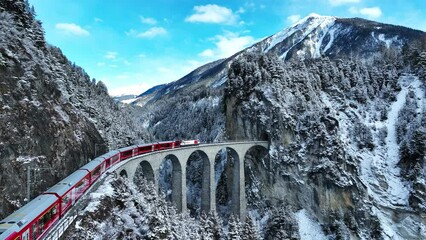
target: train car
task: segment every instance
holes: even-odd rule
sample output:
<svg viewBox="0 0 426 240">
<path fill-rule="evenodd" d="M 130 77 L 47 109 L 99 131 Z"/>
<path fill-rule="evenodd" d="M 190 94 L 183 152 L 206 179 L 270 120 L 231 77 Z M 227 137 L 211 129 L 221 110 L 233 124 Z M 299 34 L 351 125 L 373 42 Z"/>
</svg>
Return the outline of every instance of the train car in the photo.
<svg viewBox="0 0 426 240">
<path fill-rule="evenodd" d="M 131 147 L 127 147 L 119 149 L 118 150 L 120 153 L 120 161 L 122 161 L 126 159 L 130 158 L 134 156 L 134 149 L 138 147 L 136 146 L 129 146 Z"/>
<path fill-rule="evenodd" d="M 200 142 L 196 139 L 197 140 L 184 140 L 180 141 L 180 146 L 184 147 L 185 146 L 198 145 L 199 143 Z"/>
<path fill-rule="evenodd" d="M 103 158 L 96 158 L 80 168 L 80 170 L 85 170 L 90 173 L 89 176 L 90 176 L 89 181 L 89 186 L 98 179 L 101 175 L 103 171 L 102 171 L 103 169 L 102 168 Z"/>
<path fill-rule="evenodd" d="M 46 191 L 44 194 L 50 194 L 54 195 L 59 198 L 60 202 L 60 206 L 59 211 L 61 218 L 65 214 L 68 209 L 75 203 L 86 190 L 89 187 L 90 177 L 89 173 L 85 170 L 79 169 Z"/>
<path fill-rule="evenodd" d="M 171 149 L 175 147 L 175 141 L 166 141 L 162 142 L 154 143 L 154 150 L 157 151 L 162 150 Z"/>
<path fill-rule="evenodd" d="M 136 149 L 137 149 L 136 154 L 137 155 L 148 153 L 154 151 L 154 145 L 151 143 L 147 144 L 138 145 Z"/>
<path fill-rule="evenodd" d="M 116 163 L 119 162 L 120 158 L 120 152 L 116 150 L 114 150 L 100 156 L 98 157 L 105 159 L 103 160 L 105 168 L 106 169 L 108 169 Z"/>
<path fill-rule="evenodd" d="M 138 155 L 150 152 L 200 144 L 197 140 L 187 140 L 183 141 L 167 141 L 150 144 L 146 144 L 128 147 L 117 150 L 111 151 L 91 161 L 72 174 L 49 189 L 43 194 L 39 196 L 0 222 L 0 239 L 11 240 L 39 240 L 46 234 L 48 229 L 54 225 L 101 175 L 104 171 L 120 161 Z"/>
<path fill-rule="evenodd" d="M 59 210 L 59 199 L 53 195 L 41 195 L 31 201 L 0 222 L 0 239 L 17 240 L 15 239 L 30 240 L 37 240 L 42 238 L 50 227 L 54 225 L 60 219 Z"/>
</svg>

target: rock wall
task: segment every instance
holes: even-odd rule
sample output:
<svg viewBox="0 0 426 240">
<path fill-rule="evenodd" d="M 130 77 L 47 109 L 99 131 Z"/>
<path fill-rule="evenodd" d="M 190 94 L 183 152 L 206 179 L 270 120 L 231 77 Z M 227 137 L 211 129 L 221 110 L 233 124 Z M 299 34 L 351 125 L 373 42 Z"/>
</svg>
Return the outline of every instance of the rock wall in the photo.
<svg viewBox="0 0 426 240">
<path fill-rule="evenodd" d="M 425 114 L 424 82 L 415 76 L 402 74 L 397 62 L 393 64 L 380 62 L 370 65 L 360 62 L 343 60 L 331 61 L 327 58 L 305 61 L 284 62 L 274 56 L 248 54 L 237 60 L 232 64 L 228 75 L 229 79 L 225 92 L 226 114 L 226 132 L 230 139 L 267 139 L 271 141 L 270 157 L 271 165 L 270 169 L 258 165 L 247 169 L 249 205 L 256 211 L 276 206 L 292 206 L 294 211 L 305 209 L 314 216 L 328 235 L 346 239 L 354 237 L 359 238 L 396 237 L 420 239 L 425 234 L 422 230 L 426 224 L 421 219 L 421 209 L 409 203 L 408 198 L 414 199 L 423 193 L 418 186 L 419 180 L 412 180 L 406 183 L 406 174 L 391 174 L 394 168 L 390 161 L 395 161 L 405 166 L 404 171 L 418 172 L 425 169 L 419 162 L 415 167 L 409 167 L 400 159 L 387 154 L 393 145 L 386 143 L 391 134 L 386 138 L 385 128 L 396 128 L 390 122 L 383 119 L 392 117 L 397 122 L 404 118 L 403 110 L 396 116 L 391 116 L 397 97 L 406 90 L 416 95 L 412 98 L 418 104 L 411 108 L 417 114 L 397 137 L 413 139 L 406 129 L 418 129 Z M 408 192 L 406 196 L 402 193 L 392 197 L 392 186 L 377 186 L 383 179 L 403 183 Z M 420 163 L 424 157 L 424 152 L 415 151 Z M 424 135 L 421 130 L 412 135 L 417 139 Z M 419 222 L 406 224 L 400 222 L 409 219 Z M 382 162 L 388 162 L 389 167 L 375 166 Z M 253 188 L 253 182 L 260 182 L 261 187 Z M 410 101 L 406 101 L 406 107 L 410 108 Z M 413 213 L 412 206 L 420 212 Z M 397 217 L 402 212 L 408 215 Z M 389 204 L 382 202 L 389 199 Z M 270 182 L 264 180 L 270 177 Z"/>
</svg>

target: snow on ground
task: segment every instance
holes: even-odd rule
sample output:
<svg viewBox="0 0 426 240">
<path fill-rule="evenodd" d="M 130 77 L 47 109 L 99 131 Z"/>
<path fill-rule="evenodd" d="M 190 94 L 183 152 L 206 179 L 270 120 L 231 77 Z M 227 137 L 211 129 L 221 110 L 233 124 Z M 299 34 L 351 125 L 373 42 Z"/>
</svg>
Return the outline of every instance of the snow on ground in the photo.
<svg viewBox="0 0 426 240">
<path fill-rule="evenodd" d="M 70 119 L 69 115 L 65 112 L 63 110 L 61 106 L 55 106 L 54 108 L 56 112 L 60 115 L 64 122 L 65 121 L 67 123 L 69 123 Z"/>
<path fill-rule="evenodd" d="M 317 222 L 311 218 L 308 214 L 305 209 L 303 209 L 295 213 L 295 217 L 298 223 L 300 239 L 303 240 L 313 240 L 311 239 L 320 240 L 326 240 L 328 239 L 322 230 L 322 229 L 318 222 Z"/>
<path fill-rule="evenodd" d="M 401 181 L 400 174 L 400 168 L 396 165 L 399 161 L 399 146 L 397 142 L 396 128 L 396 124 L 398 119 L 398 114 L 405 104 L 407 93 L 408 95 L 408 87 L 413 84 L 408 85 L 407 78 L 401 79 L 402 87 L 401 91 L 397 94 L 397 101 L 392 104 L 387 116 L 387 120 L 385 121 L 385 125 L 387 129 L 387 136 L 385 141 L 387 149 L 386 156 L 385 158 L 377 158 L 377 167 L 382 170 L 389 188 L 387 192 L 393 204 L 408 205 L 409 187 Z M 417 80 L 412 82 L 414 84 L 420 81 Z M 417 88 L 420 86 L 416 84 Z"/>
<path fill-rule="evenodd" d="M 94 192 L 90 193 L 90 197 L 91 201 L 88 204 L 84 211 L 91 212 L 95 212 L 97 209 L 100 203 L 100 199 L 101 199 L 105 196 L 113 196 L 114 192 L 114 190 L 112 186 L 111 185 L 112 180 L 114 179 L 111 174 L 111 176 L 105 178 L 105 180 Z"/>
<path fill-rule="evenodd" d="M 122 100 L 121 102 L 126 104 L 130 104 L 138 100 L 139 99 L 141 98 L 132 98 L 130 99 Z"/>
<path fill-rule="evenodd" d="M 385 239 L 402 239 L 398 234 L 402 231 L 409 231 L 414 226 L 418 226 L 423 227 L 423 225 L 414 224 L 408 220 L 404 222 L 395 223 L 392 217 L 392 214 L 387 212 L 386 208 L 408 208 L 408 199 L 411 186 L 404 181 L 399 174 L 401 170 L 398 166 L 399 158 L 399 146 L 397 142 L 396 127 L 400 110 L 404 107 L 407 95 L 411 90 L 415 93 L 418 107 L 417 112 L 422 111 L 424 104 L 424 93 L 421 87 L 422 84 L 418 78 L 410 75 L 408 76 L 403 76 L 398 80 L 401 88 L 396 97 L 396 101 L 391 104 L 388 110 L 386 121 L 376 121 L 366 109 L 360 105 L 356 109 L 339 115 L 340 130 L 341 134 L 340 139 L 345 143 L 350 154 L 357 157 L 360 162 L 360 179 L 366 186 L 370 195 L 378 205 L 373 209 L 380 222 L 386 237 Z M 372 152 L 365 149 L 359 150 L 356 146 L 351 137 L 351 132 L 349 128 L 354 116 L 372 129 L 379 129 L 383 128 L 387 130 L 384 146 L 378 144 L 379 140 L 377 134 L 373 134 L 376 147 Z M 325 95 L 321 98 L 326 105 L 332 105 L 331 101 Z M 366 111 L 365 116 L 362 111 Z"/>
<path fill-rule="evenodd" d="M 315 49 L 315 54 L 313 55 L 316 59 L 317 58 L 321 57 L 322 53 L 321 52 L 321 45 L 322 47 L 324 37 L 325 37 L 330 30 L 330 28 L 334 25 L 335 19 L 330 19 L 332 20 L 325 20 L 318 26 L 322 28 L 322 32 L 319 34 L 320 36 L 319 40 L 315 42 L 314 41 Z M 327 45 L 329 48 L 334 39 L 334 32 L 330 32 L 330 40 Z"/>
<path fill-rule="evenodd" d="M 330 39 L 329 41 L 323 50 L 323 53 L 326 53 L 329 48 L 330 50 L 330 46 L 331 48 L 333 41 L 334 43 L 336 29 L 335 28 L 331 28 L 328 30 L 329 36 L 330 34 Z"/>
<path fill-rule="evenodd" d="M 211 85 L 213 88 L 217 88 L 223 85 L 228 79 L 225 75 L 224 77 L 223 77 L 220 79 L 216 81 Z"/>
<path fill-rule="evenodd" d="M 32 163 L 30 162 L 36 161 L 36 162 L 41 159 L 45 159 L 47 157 L 42 155 L 40 156 L 19 156 L 16 158 L 16 162 L 17 161 L 23 164 Z"/>
</svg>

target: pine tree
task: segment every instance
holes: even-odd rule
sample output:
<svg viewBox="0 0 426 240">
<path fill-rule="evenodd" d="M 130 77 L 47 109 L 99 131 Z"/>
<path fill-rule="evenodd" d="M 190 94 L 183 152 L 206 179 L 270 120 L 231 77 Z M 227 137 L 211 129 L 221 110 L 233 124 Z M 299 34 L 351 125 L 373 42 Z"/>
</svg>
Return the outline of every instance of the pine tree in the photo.
<svg viewBox="0 0 426 240">
<path fill-rule="evenodd" d="M 212 224 L 211 223 L 208 215 L 203 212 L 200 217 L 200 225 L 199 232 L 202 237 L 203 240 L 208 240 L 213 239 L 213 230 L 211 227 Z"/>
<path fill-rule="evenodd" d="M 217 240 L 222 239 L 223 233 L 222 231 L 223 223 L 216 211 L 212 211 L 209 215 L 210 220 L 209 223 L 211 224 L 210 227 L 212 230 L 212 236 L 214 240 Z"/>
<path fill-rule="evenodd" d="M 233 216 L 235 215 L 231 215 L 228 224 L 228 240 L 241 240 L 241 226 L 239 221 Z"/>
<path fill-rule="evenodd" d="M 256 240 L 260 239 L 259 233 L 257 228 L 254 223 L 253 219 L 249 216 L 247 216 L 245 222 L 243 226 L 241 237 L 242 240 Z"/>
</svg>

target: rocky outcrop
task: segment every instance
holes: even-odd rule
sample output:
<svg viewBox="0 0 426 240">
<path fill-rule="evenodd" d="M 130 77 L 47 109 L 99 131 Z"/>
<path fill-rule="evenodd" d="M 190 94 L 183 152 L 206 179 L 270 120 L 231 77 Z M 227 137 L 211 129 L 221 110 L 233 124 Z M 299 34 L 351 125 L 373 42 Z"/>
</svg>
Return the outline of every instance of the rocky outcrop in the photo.
<svg viewBox="0 0 426 240">
<path fill-rule="evenodd" d="M 419 204 L 423 191 L 420 183 L 425 179 L 417 173 L 425 170 L 422 164 L 424 156 L 422 123 L 426 113 L 424 107 L 425 98 L 421 81 L 415 76 L 401 74 L 398 63 L 392 64 L 376 62 L 374 66 L 354 61 L 331 61 L 326 58 L 301 62 L 284 62 L 272 56 L 249 54 L 241 57 L 231 65 L 228 82 L 225 93 L 227 127 L 226 132 L 231 139 L 251 139 L 262 138 L 271 140 L 270 160 L 273 166 L 269 169 L 256 168 L 253 173 L 245 174 L 251 176 L 250 182 L 263 182 L 264 186 L 258 194 L 263 199 L 249 199 L 249 203 L 259 208 L 264 203 L 271 201 L 273 205 L 290 205 L 296 209 L 307 209 L 314 214 L 327 234 L 346 239 L 351 237 L 370 238 L 400 236 L 398 237 L 420 239 L 425 236 L 421 229 L 425 226 Z M 390 154 L 398 149 L 397 138 L 403 138 L 415 146 L 407 146 L 409 158 L 409 163 L 403 153 L 400 157 Z M 258 177 L 268 173 L 273 180 L 269 183 Z M 414 223 L 401 223 L 403 218 L 420 222 Z M 399 165 L 404 165 L 400 174 L 393 171 Z M 408 193 L 397 192 L 398 183 Z M 407 171 L 418 178 L 408 180 Z M 386 166 L 377 165 L 387 161 Z M 403 212 L 406 216 L 396 217 Z M 408 112 L 415 112 L 415 118 Z M 410 121 L 403 121 L 405 115 Z M 254 189 L 245 188 L 249 192 Z M 413 206 L 417 213 L 412 212 Z M 406 111 L 397 111 L 401 108 Z"/>
</svg>

